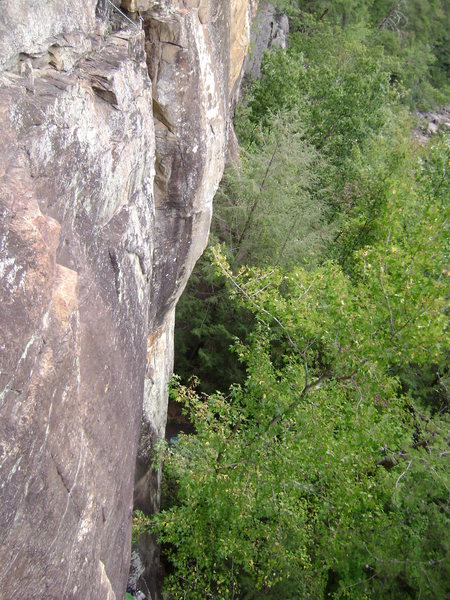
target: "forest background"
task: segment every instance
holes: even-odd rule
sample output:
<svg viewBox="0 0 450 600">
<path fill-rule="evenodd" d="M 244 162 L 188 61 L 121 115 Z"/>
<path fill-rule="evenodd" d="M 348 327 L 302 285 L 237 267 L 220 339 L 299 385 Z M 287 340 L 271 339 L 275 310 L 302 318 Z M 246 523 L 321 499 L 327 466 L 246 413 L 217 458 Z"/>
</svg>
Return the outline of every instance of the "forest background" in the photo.
<svg viewBox="0 0 450 600">
<path fill-rule="evenodd" d="M 135 535 L 151 529 L 163 543 L 168 598 L 443 599 L 448 593 L 448 530 L 449 490 L 448 347 L 445 342 L 448 291 L 449 131 L 440 131 L 427 140 L 417 134 L 421 112 L 449 103 L 449 6 L 445 0 L 282 1 L 277 5 L 290 16 L 289 47 L 265 53 L 260 80 L 247 82 L 235 119 L 241 157 L 228 169 L 217 195 L 209 250 L 198 264 L 177 310 L 175 382 L 171 393 L 196 431 L 193 435 L 180 434 L 175 443 L 160 449 L 159 459 L 164 466 L 163 510 L 150 522 L 141 514 L 136 517 Z"/>
</svg>

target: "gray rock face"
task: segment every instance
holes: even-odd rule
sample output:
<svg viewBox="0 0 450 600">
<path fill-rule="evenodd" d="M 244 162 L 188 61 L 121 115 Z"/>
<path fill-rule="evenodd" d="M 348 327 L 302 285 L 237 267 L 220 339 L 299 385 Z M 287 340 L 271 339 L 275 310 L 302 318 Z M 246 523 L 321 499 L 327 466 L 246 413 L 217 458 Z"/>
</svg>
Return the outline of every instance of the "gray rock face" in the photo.
<svg viewBox="0 0 450 600">
<path fill-rule="evenodd" d="M 251 51 L 246 60 L 244 70 L 246 75 L 253 79 L 261 77 L 261 64 L 263 55 L 266 50 L 270 48 L 287 48 L 287 36 L 289 32 L 289 22 L 288 18 L 285 14 L 281 14 L 273 5 L 268 2 L 263 0 L 259 4 L 251 36 Z"/>
<path fill-rule="evenodd" d="M 69 2 L 57 0 L 48 0 L 44 3 L 39 0 L 17 0 L 13 2 L 6 0 L 0 0 L 1 13 L 0 28 L 0 69 L 11 68 L 18 56 L 30 55 L 35 56 L 52 50 L 52 46 L 58 47 L 61 45 L 80 50 L 86 42 L 95 27 L 95 20 L 96 0 L 73 0 Z"/>
<path fill-rule="evenodd" d="M 154 207 L 152 202 L 154 146 L 151 87 L 142 53 L 143 33 L 123 33 L 111 36 L 67 75 L 51 67 L 35 69 L 31 91 L 24 76 L 5 73 L 2 78 L 0 119 L 4 142 L 1 149 L 0 186 L 2 229 L 0 241 L 2 281 L 0 293 L 1 351 L 1 544 L 0 555 L 2 590 L 6 598 L 20 595 L 31 598 L 114 597 L 111 591 L 123 589 L 123 566 L 129 558 L 130 496 L 144 382 L 141 370 L 145 360 L 152 267 Z"/>
<path fill-rule="evenodd" d="M 138 456 L 136 503 L 151 512 L 159 505 L 159 473 L 147 470 L 154 442 L 163 436 L 167 409 L 167 383 L 172 369 L 174 308 L 195 263 L 206 244 L 214 194 L 224 167 L 233 72 L 239 73 L 244 53 L 233 53 L 230 17 L 237 4 L 244 4 L 241 39 L 249 36 L 248 0 L 201 0 L 167 1 L 141 0 L 128 9 L 142 12 L 144 28 L 128 23 L 103 0 L 0 1 L 0 124 L 3 142 L 0 149 L 0 597 L 121 599 L 125 590 L 130 554 L 130 535 L 135 461 Z"/>
</svg>

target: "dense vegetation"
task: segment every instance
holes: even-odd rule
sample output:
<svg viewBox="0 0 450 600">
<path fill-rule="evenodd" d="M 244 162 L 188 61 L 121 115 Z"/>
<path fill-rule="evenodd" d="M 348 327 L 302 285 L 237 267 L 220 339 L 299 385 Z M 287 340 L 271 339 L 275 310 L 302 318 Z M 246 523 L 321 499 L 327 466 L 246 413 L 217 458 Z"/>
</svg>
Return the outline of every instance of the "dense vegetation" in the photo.
<svg viewBox="0 0 450 600">
<path fill-rule="evenodd" d="M 291 15 L 292 31 L 288 50 L 271 51 L 264 59 L 262 79 L 249 86 L 235 119 L 241 147 L 241 163 L 228 170 L 217 196 L 211 250 L 200 262 L 178 312 L 177 369 L 182 377 L 171 391 L 195 425 L 196 435 L 182 435 L 163 455 L 167 492 L 164 510 L 152 520 L 168 561 L 167 589 L 173 598 L 373 599 L 443 599 L 448 593 L 448 357 L 444 334 L 446 325 L 449 143 L 444 132 L 421 145 L 411 133 L 414 126 L 409 109 L 443 101 L 446 96 L 446 2 L 354 0 L 350 2 L 283 2 Z"/>
</svg>

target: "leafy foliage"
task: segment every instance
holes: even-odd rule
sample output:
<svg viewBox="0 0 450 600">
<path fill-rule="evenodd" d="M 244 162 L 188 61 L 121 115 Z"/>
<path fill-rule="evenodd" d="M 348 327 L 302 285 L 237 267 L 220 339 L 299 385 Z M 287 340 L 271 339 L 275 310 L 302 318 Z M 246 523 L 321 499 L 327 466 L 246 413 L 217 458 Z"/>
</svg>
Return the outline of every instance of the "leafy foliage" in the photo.
<svg viewBox="0 0 450 600">
<path fill-rule="evenodd" d="M 380 129 L 386 120 L 386 107 L 393 92 L 390 86 L 390 70 L 380 49 L 376 50 L 367 47 L 361 39 L 361 32 L 355 31 L 353 35 L 322 26 L 311 36 L 305 36 L 303 32 L 297 32 L 291 36 L 288 50 L 278 50 L 266 53 L 262 66 L 262 78 L 253 85 L 243 108 L 244 127 L 238 116 L 238 132 L 243 143 L 252 140 L 251 125 L 262 121 L 265 125 L 269 115 L 283 108 L 289 110 L 295 108 L 304 127 L 306 139 L 325 156 L 334 168 L 333 175 L 345 179 L 352 160 L 352 153 L 357 149 L 362 149 L 366 140 Z"/>
<path fill-rule="evenodd" d="M 272 116 L 268 130 L 263 130 L 259 125 L 252 134 L 257 143 L 256 147 L 241 153 L 241 164 L 232 166 L 227 172 L 222 186 L 216 197 L 214 232 L 220 240 L 225 242 L 228 254 L 235 265 L 247 263 L 258 264 L 276 264 L 286 266 L 301 263 L 315 264 L 331 236 L 332 231 L 327 218 L 327 207 L 324 190 L 319 193 L 317 189 L 321 182 L 320 174 L 326 165 L 315 149 L 305 141 L 298 115 L 294 112 Z"/>
<path fill-rule="evenodd" d="M 140 535 L 144 533 L 148 533 L 151 527 L 150 518 L 146 515 L 140 510 L 135 510 L 133 514 L 132 529 L 132 542 L 136 543 Z"/>
<path fill-rule="evenodd" d="M 352 34 L 352 30 L 365 31 L 364 44 L 373 51 L 384 50 L 386 65 L 390 66 L 392 78 L 401 84 L 404 100 L 412 107 L 426 108 L 436 104 L 448 103 L 449 86 L 448 82 L 449 72 L 448 50 L 449 44 L 449 6 L 447 0 L 339 0 L 331 2 L 327 0 L 282 0 L 281 7 L 288 11 L 293 20 L 292 27 L 311 37 L 321 27 L 333 27 L 337 34 L 339 29 L 346 35 Z"/>
<path fill-rule="evenodd" d="M 445 97 L 444 72 L 449 67 L 440 51 L 448 34 L 444 25 L 447 5 L 439 0 L 322 2 L 286 0 L 278 4 L 289 8 L 294 31 L 289 49 L 268 53 L 263 63 L 263 78 L 250 87 L 236 119 L 241 146 L 241 164 L 228 171 L 217 197 L 212 240 L 222 242 L 222 250 L 212 249 L 215 267 L 206 259 L 201 260 L 177 313 L 177 368 L 186 383 L 193 372 L 203 380 L 200 395 L 197 380 L 174 390 L 197 434 L 180 436 L 176 444 L 167 449 L 163 464 L 171 500 L 153 522 L 172 567 L 166 583 L 172 598 L 256 598 L 441 599 L 449 593 L 448 580 L 448 349 L 445 338 L 448 293 L 449 145 L 445 136 L 437 136 L 423 148 L 410 137 L 413 122 L 400 103 L 428 104 Z"/>
<path fill-rule="evenodd" d="M 252 329 L 253 319 L 251 313 L 243 307 L 236 304 L 230 296 L 229 289 L 217 275 L 207 253 L 198 262 L 185 291 L 177 306 L 175 336 L 176 360 L 176 371 L 186 383 L 194 375 L 199 379 L 202 391 L 209 393 L 228 389 L 231 384 L 242 382 L 245 378 L 245 371 L 235 356 L 229 349 L 236 337 L 244 339 L 248 331 Z"/>
<path fill-rule="evenodd" d="M 383 211 L 375 222 L 376 240 L 355 253 L 356 272 L 350 279 L 335 262 L 327 262 L 313 270 L 243 267 L 234 275 L 223 253 L 214 252 L 219 270 L 233 286 L 235 298 L 255 315 L 256 325 L 245 343 L 236 342 L 235 351 L 248 368 L 244 384 L 232 386 L 228 395 L 198 396 L 193 388 L 180 387 L 179 396 L 196 424 L 196 436 L 182 436 L 166 457 L 166 475 L 176 480 L 178 503 L 154 518 L 161 540 L 173 547 L 168 556 L 175 569 L 168 582 L 173 597 L 210 598 L 442 598 L 448 592 L 446 567 L 448 514 L 448 420 L 404 393 L 397 372 L 409 361 L 419 366 L 441 361 L 444 349 L 446 270 L 442 249 L 448 217 L 445 169 L 448 162 L 448 146 L 440 140 L 416 160 L 415 181 L 406 177 L 392 180 Z"/>
</svg>

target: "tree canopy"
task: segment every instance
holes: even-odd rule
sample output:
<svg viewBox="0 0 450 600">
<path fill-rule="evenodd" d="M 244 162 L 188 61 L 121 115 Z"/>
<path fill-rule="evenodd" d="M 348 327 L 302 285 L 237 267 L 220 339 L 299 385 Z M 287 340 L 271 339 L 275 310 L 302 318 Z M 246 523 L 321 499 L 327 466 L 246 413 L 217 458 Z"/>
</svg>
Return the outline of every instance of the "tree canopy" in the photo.
<svg viewBox="0 0 450 600">
<path fill-rule="evenodd" d="M 183 435 L 161 455 L 167 489 L 162 512 L 152 518 L 151 529 L 160 537 L 167 566 L 166 588 L 170 598 L 377 599 L 442 599 L 450 592 L 448 585 L 448 349 L 445 332 L 448 310 L 449 137 L 442 131 L 424 144 L 416 140 L 414 110 L 448 100 L 446 44 L 448 9 L 446 1 L 381 0 L 338 2 L 285 0 L 277 4 L 290 13 L 291 31 L 288 50 L 273 50 L 264 57 L 261 80 L 249 83 L 234 120 L 240 143 L 240 163 L 229 167 L 216 198 L 210 249 L 198 265 L 177 310 L 175 381 L 171 392 L 195 427 L 195 435 Z M 140 514 L 139 527 L 147 520 Z"/>
<path fill-rule="evenodd" d="M 448 493 L 448 418 L 442 411 L 416 400 L 403 385 L 399 373 L 406 362 L 425 369 L 442 360 L 444 346 L 446 270 L 442 249 L 448 212 L 441 204 L 449 190 L 443 180 L 449 156 L 447 146 L 439 141 L 413 166 L 414 181 L 404 178 L 391 181 L 389 198 L 377 224 L 377 242 L 356 252 L 357 272 L 351 277 L 330 260 L 314 270 L 244 267 L 234 274 L 222 252 L 215 250 L 216 266 L 232 287 L 232 295 L 255 315 L 256 323 L 246 342 L 235 342 L 234 350 L 247 367 L 245 383 L 231 387 L 228 394 L 197 395 L 193 386 L 179 386 L 176 393 L 196 425 L 196 436 L 183 436 L 168 452 L 165 463 L 167 476 L 176 482 L 178 503 L 154 519 L 162 541 L 171 545 L 169 556 L 176 570 L 169 580 L 174 597 L 229 598 L 440 598 L 448 591 L 446 524 Z"/>
</svg>

